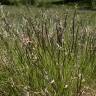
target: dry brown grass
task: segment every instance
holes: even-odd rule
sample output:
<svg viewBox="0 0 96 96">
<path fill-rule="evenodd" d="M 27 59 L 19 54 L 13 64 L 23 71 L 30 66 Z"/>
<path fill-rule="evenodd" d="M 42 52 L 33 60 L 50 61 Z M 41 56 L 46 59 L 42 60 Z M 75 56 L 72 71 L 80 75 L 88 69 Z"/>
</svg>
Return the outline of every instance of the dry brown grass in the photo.
<svg viewBox="0 0 96 96">
<path fill-rule="evenodd" d="M 81 95 L 79 96 L 96 96 L 96 90 L 89 87 L 84 86 L 86 87 L 82 88 L 81 93 Z"/>
</svg>

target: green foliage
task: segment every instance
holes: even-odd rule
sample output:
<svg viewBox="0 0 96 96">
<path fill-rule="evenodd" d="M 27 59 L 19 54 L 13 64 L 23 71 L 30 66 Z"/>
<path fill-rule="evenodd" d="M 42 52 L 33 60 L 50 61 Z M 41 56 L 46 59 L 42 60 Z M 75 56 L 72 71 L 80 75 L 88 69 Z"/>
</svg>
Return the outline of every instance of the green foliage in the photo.
<svg viewBox="0 0 96 96">
<path fill-rule="evenodd" d="M 10 4 L 9 0 L 0 0 L 1 5 L 2 4 L 6 4 L 6 5 Z"/>
<path fill-rule="evenodd" d="M 8 9 L 9 7 L 5 8 L 5 7 L 1 9 L 0 24 L 0 59 L 0 95 L 3 96 L 77 96 L 81 95 L 81 91 L 82 92 L 86 95 L 89 90 L 87 86 L 92 87 L 96 86 L 96 30 L 96 19 L 96 14 L 92 12 L 88 13 L 89 12 L 84 12 L 83 14 L 79 11 L 75 11 L 71 9 L 71 12 L 63 8 L 56 8 L 50 9 L 44 10 L 46 9 L 35 8 L 27 10 L 27 9 L 23 7 L 25 9 L 19 8 L 17 9 L 12 6 L 9 11 Z M 6 11 L 7 8 L 8 11 Z"/>
<path fill-rule="evenodd" d="M 41 7 L 39 6 L 44 6 L 47 7 L 45 6 L 55 5 L 53 4 L 58 5 L 71 3 L 72 4 L 76 3 L 82 6 L 84 5 L 85 6 L 89 8 L 95 7 L 96 1 L 94 0 L 0 0 L 1 4 L 9 5 L 13 5 L 11 4 L 16 5 L 22 4 L 24 5 L 28 4 L 26 5 L 35 5 Z M 65 3 L 64 4 L 64 2 L 65 2 Z"/>
<path fill-rule="evenodd" d="M 35 2 L 35 0 L 21 0 L 20 2 L 23 4 L 28 4 L 33 5 Z"/>
<path fill-rule="evenodd" d="M 2 4 L 7 4 L 8 5 L 13 4 L 17 5 L 15 4 L 31 4 L 31 5 L 35 3 L 35 0 L 4 0 L 0 1 Z"/>
</svg>

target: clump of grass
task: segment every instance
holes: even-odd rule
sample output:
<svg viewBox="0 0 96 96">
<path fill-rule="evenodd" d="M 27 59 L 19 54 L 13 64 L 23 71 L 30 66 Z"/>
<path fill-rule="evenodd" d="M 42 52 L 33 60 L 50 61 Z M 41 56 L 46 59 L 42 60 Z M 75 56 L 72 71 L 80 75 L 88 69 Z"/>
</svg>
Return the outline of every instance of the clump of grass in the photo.
<svg viewBox="0 0 96 96">
<path fill-rule="evenodd" d="M 23 15 L 21 15 L 20 19 L 17 20 L 19 21 L 12 21 L 9 16 L 10 16 L 10 13 L 5 13 L 3 9 L 1 11 L 3 15 L 0 18 L 1 24 L 0 31 L 1 29 L 0 36 L 0 92 L 1 96 L 55 96 L 82 96 L 82 91 L 83 87 L 89 85 L 89 86 L 94 84 L 96 80 L 95 78 L 96 72 L 95 73 L 96 67 L 96 34 L 94 26 L 89 25 L 91 24 L 90 20 L 86 22 L 82 20 L 81 16 L 76 12 L 78 11 L 73 12 L 72 16 L 70 16 L 70 13 L 66 11 L 65 14 L 60 15 L 56 10 L 57 13 L 54 13 L 54 17 L 52 14 L 51 15 L 49 10 L 40 10 L 37 14 L 32 17 L 31 16 L 27 17 Z"/>
</svg>

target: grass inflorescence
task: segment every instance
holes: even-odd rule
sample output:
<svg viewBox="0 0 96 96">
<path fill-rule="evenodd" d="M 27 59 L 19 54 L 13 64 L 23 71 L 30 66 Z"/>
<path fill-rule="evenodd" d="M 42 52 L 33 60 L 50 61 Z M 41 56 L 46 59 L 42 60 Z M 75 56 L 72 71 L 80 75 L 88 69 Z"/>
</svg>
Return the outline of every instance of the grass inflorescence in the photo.
<svg viewBox="0 0 96 96">
<path fill-rule="evenodd" d="M 89 86 L 89 88 L 95 88 L 96 86 L 96 51 L 96 27 L 95 25 L 96 21 L 96 17 L 95 13 L 87 14 L 89 13 L 78 12 L 77 10 L 70 12 L 67 10 L 63 11 L 62 8 L 60 13 L 57 9 L 38 9 L 37 13 L 36 14 L 35 9 L 32 13 L 29 8 L 29 11 L 23 14 L 21 12 L 17 14 L 18 13 L 12 14 L 10 11 L 6 12 L 3 7 L 2 7 L 0 11 L 0 96 L 83 96 L 83 94 L 87 94 L 85 90 L 86 86 Z M 91 95 L 94 96 L 96 95 Z"/>
</svg>

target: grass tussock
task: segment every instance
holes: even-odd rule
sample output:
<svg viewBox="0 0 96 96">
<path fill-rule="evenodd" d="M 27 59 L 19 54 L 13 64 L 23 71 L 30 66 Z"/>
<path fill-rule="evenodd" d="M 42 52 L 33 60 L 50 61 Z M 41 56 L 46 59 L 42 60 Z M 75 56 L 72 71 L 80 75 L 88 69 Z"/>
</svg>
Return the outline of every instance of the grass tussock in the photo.
<svg viewBox="0 0 96 96">
<path fill-rule="evenodd" d="M 93 88 L 96 88 L 96 37 L 96 26 L 95 28 L 96 20 L 95 15 L 94 13 L 90 14 L 86 13 L 82 14 L 75 10 L 74 12 L 64 11 L 58 12 L 58 10 L 53 9 L 53 10 L 49 9 L 45 11 L 44 9 L 40 9 L 37 13 L 33 12 L 35 13 L 30 12 L 30 16 L 25 14 L 21 13 L 17 15 L 7 11 L 2 7 L 0 10 L 0 96 L 83 96 L 86 85 L 87 86 L 89 86 Z M 84 96 L 87 96 L 86 93 Z M 96 95 L 91 95 L 94 96 Z M 54 14 L 53 13 L 54 10 Z"/>
</svg>

